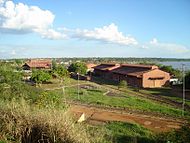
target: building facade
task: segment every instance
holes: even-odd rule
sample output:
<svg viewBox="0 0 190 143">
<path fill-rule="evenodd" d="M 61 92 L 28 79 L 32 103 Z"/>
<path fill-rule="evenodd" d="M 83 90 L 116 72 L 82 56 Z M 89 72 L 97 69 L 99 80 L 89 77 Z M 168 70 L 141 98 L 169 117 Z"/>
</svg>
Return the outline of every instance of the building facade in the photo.
<svg viewBox="0 0 190 143">
<path fill-rule="evenodd" d="M 123 80 L 127 81 L 127 84 L 134 87 L 151 88 L 156 88 L 161 87 L 167 85 L 170 79 L 170 74 L 159 69 L 157 66 L 153 65 L 138 65 L 126 64 L 114 66 L 113 64 L 110 68 L 110 66 L 104 64 L 102 65 L 103 64 L 99 65 L 97 69 L 95 68 L 97 70 L 94 70 L 95 74 L 107 79 L 113 80 L 114 81 L 119 82 Z"/>
</svg>

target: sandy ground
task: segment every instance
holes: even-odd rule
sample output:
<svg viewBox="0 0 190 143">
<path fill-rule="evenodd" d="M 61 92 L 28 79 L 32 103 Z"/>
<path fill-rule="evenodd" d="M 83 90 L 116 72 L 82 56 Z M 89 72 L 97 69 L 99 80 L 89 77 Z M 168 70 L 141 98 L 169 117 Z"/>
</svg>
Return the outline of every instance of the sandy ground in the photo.
<svg viewBox="0 0 190 143">
<path fill-rule="evenodd" d="M 161 117 L 155 117 L 151 115 L 145 115 L 137 113 L 127 112 L 118 112 L 110 110 L 101 109 L 101 108 L 92 107 L 88 107 L 84 105 L 71 105 L 70 110 L 74 115 L 78 118 L 84 113 L 88 123 L 95 124 L 99 124 L 104 123 L 108 121 L 119 121 L 123 122 L 136 123 L 141 125 L 155 132 L 164 132 L 169 131 L 173 129 L 177 129 L 185 122 L 180 119 L 169 118 Z"/>
</svg>

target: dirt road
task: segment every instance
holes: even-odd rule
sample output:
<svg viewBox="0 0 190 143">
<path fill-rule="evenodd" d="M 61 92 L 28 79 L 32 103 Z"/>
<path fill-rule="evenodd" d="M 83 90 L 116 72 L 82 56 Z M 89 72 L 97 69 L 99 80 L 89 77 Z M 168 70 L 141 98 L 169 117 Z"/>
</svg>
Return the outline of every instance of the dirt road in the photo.
<svg viewBox="0 0 190 143">
<path fill-rule="evenodd" d="M 120 112 L 116 111 L 108 110 L 103 109 L 94 107 L 90 107 L 83 105 L 71 105 L 70 110 L 76 117 L 79 117 L 84 113 L 87 120 L 87 122 L 96 124 L 97 123 L 103 123 L 109 121 L 119 121 L 123 122 L 136 123 L 141 125 L 155 132 L 164 132 L 169 131 L 172 129 L 178 129 L 185 121 L 181 120 L 183 119 L 178 119 L 161 117 L 157 117 L 150 115 L 144 115 L 139 113 L 125 112 Z"/>
</svg>

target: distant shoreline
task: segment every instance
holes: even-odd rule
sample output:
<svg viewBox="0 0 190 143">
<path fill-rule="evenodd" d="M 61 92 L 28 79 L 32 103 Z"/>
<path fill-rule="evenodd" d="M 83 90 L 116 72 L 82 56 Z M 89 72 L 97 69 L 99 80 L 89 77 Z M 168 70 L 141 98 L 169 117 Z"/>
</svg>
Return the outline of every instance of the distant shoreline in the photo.
<svg viewBox="0 0 190 143">
<path fill-rule="evenodd" d="M 52 57 L 37 57 L 35 58 L 16 58 L 4 59 L 0 59 L 2 61 L 6 60 L 9 61 L 17 59 L 23 60 L 30 59 L 56 59 L 71 60 L 69 59 L 74 60 L 102 60 L 100 59 L 105 60 L 112 60 L 119 61 L 123 60 L 131 62 L 129 61 L 144 61 L 159 62 L 169 62 L 171 61 L 176 62 L 180 62 L 185 61 L 190 62 L 190 58 L 149 58 L 143 57 L 145 58 L 129 57 L 60 57 L 56 58 Z"/>
</svg>

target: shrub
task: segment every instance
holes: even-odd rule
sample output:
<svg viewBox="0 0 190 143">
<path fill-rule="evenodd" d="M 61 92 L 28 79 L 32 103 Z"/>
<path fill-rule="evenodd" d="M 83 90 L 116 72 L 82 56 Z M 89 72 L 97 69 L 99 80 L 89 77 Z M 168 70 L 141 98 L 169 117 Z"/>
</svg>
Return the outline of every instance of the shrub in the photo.
<svg viewBox="0 0 190 143">
<path fill-rule="evenodd" d="M 122 88 L 127 86 L 127 81 L 123 80 L 119 82 L 118 89 Z"/>
</svg>

